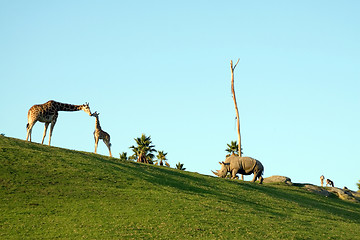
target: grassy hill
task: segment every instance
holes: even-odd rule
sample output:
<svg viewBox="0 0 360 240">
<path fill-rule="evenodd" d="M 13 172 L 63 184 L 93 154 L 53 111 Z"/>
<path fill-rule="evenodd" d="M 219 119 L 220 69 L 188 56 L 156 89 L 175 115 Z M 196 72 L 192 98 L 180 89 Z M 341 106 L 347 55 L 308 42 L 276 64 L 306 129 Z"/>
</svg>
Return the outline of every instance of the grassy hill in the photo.
<svg viewBox="0 0 360 240">
<path fill-rule="evenodd" d="M 328 198 L 308 192 L 299 186 L 290 186 L 278 184 L 266 184 L 262 185 L 236 180 L 228 180 L 157 166 L 140 164 L 133 162 L 122 162 L 118 159 L 89 153 L 51 147 L 0 136 L 0 239 L 81 239 L 267 239 L 360 239 L 360 204 L 343 201 L 336 198 Z"/>
</svg>

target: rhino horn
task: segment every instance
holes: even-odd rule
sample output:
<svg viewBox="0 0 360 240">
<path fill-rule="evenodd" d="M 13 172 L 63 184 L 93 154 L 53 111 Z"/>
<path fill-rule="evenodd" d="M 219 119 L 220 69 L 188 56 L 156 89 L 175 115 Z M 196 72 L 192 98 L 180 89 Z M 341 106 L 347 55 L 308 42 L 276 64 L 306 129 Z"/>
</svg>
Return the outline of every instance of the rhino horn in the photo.
<svg viewBox="0 0 360 240">
<path fill-rule="evenodd" d="M 217 176 L 218 176 L 218 172 L 216 172 L 212 171 L 213 174 Z M 217 169 L 217 171 L 218 171 L 218 170 Z"/>
</svg>

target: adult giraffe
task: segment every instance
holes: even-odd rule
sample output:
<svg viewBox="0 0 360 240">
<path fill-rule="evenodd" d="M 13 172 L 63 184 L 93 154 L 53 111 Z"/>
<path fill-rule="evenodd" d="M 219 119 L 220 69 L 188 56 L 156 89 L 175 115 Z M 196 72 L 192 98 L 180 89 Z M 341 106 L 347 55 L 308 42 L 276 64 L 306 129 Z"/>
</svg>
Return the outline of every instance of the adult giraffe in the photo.
<svg viewBox="0 0 360 240">
<path fill-rule="evenodd" d="M 45 124 L 44 132 L 41 144 L 43 144 L 46 134 L 48 126 L 51 122 L 49 137 L 49 147 L 51 140 L 52 132 L 56 122 L 58 115 L 58 111 L 78 111 L 83 110 L 91 116 L 90 108 L 88 103 L 81 105 L 75 105 L 58 102 L 51 100 L 43 104 L 34 105 L 29 109 L 28 114 L 27 134 L 26 141 L 31 140 L 31 135 L 33 127 L 37 121 L 44 122 Z"/>
</svg>

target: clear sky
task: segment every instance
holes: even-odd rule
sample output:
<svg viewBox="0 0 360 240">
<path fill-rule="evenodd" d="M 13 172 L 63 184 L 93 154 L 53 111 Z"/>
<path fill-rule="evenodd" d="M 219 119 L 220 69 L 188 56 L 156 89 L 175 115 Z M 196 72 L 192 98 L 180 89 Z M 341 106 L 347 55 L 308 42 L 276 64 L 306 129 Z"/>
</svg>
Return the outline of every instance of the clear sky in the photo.
<svg viewBox="0 0 360 240">
<path fill-rule="evenodd" d="M 356 184 L 360 179 L 360 29 L 360 1 L 284 1 L 277 0 L 271 1 L 112 1 L 108 0 L 60 1 L 33 1 L 1 0 L 0 5 L 0 132 L 7 136 L 22 139 L 26 138 L 27 111 L 33 105 L 52 100 L 75 104 L 90 103 L 91 110 L 100 112 L 101 127 L 111 135 L 112 153 L 117 158 L 121 152 L 133 153 L 129 148 L 142 133 L 150 135 L 157 150 L 165 150 L 172 168 L 178 162 L 184 163 L 187 170 L 211 175 L 211 170 L 220 169 L 218 162 L 225 159 L 226 144 L 237 139 L 234 108 L 231 92 L 230 60 L 241 59 L 235 71 L 235 86 L 241 121 L 242 142 L 244 155 L 256 158 L 266 167 L 264 176 L 281 175 L 290 177 L 293 182 L 320 184 L 320 175 L 332 179 L 337 187 L 347 187 L 356 190 Z M 53 134 L 52 146 L 92 152 L 94 149 L 93 133 L 96 121 L 83 112 L 60 112 Z M 41 142 L 44 123 L 37 123 L 33 130 L 33 141 Z M 98 153 L 108 155 L 105 144 L 100 141 Z"/>
</svg>

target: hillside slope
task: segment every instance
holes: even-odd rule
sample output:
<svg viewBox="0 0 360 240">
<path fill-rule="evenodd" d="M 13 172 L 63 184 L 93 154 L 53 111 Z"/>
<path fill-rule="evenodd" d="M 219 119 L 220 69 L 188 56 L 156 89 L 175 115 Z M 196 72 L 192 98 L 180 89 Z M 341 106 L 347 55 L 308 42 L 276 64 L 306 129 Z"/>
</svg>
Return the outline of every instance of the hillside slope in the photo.
<svg viewBox="0 0 360 240">
<path fill-rule="evenodd" d="M 272 184 L 260 184 L 222 179 L 156 166 L 127 162 L 121 162 L 117 159 L 89 153 L 51 147 L 0 136 L 0 239 L 22 239 L 57 238 L 76 239 L 80 238 L 101 239 L 225 239 L 324 239 L 360 239 L 360 204 L 343 201 L 336 198 L 326 198 L 309 192 L 300 187 Z"/>
</svg>

